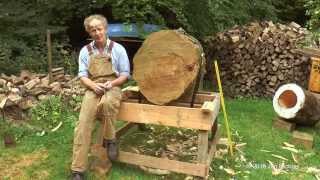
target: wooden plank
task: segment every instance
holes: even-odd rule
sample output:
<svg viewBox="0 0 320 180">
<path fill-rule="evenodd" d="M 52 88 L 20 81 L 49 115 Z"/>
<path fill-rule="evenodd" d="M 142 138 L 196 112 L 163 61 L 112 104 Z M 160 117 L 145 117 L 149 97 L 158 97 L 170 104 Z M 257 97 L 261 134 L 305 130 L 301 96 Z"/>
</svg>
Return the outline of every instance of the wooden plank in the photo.
<svg viewBox="0 0 320 180">
<path fill-rule="evenodd" d="M 123 135 L 129 130 L 137 125 L 137 124 L 129 122 L 127 123 L 123 126 L 121 128 L 117 129 L 116 133 L 116 137 L 117 139 L 121 137 Z"/>
<path fill-rule="evenodd" d="M 197 164 L 191 163 L 172 160 L 143 155 L 132 153 L 121 151 L 120 151 L 118 159 L 119 162 L 141 166 L 143 166 L 160 169 L 169 170 L 175 172 L 187 174 L 195 176 L 205 177 L 209 174 L 207 174 L 208 170 L 208 166 L 204 164 Z"/>
<path fill-rule="evenodd" d="M 273 121 L 273 127 L 279 129 L 285 130 L 290 132 L 294 130 L 296 126 L 296 124 L 295 123 L 291 123 L 284 120 L 278 117 L 276 117 Z"/>
<path fill-rule="evenodd" d="M 215 99 L 213 98 L 219 97 L 219 95 L 218 93 L 210 92 L 198 92 L 195 97 L 194 104 L 202 104 L 206 101 L 212 101 Z M 139 99 L 141 96 L 142 95 L 138 92 L 130 91 L 127 90 L 123 91 L 124 100 L 126 101 L 128 99 Z M 168 104 L 170 105 L 176 103 L 186 103 L 190 104 L 191 100 L 190 97 L 188 98 L 181 98 L 177 100 L 170 103 Z"/>
<path fill-rule="evenodd" d="M 218 93 L 210 92 L 200 92 L 202 93 L 197 93 L 195 96 L 194 103 L 197 104 L 202 104 L 206 101 L 213 101 L 216 96 L 218 96 Z M 191 101 L 191 97 L 186 97 L 184 98 L 180 98 L 177 100 L 173 102 L 181 102 L 190 103 Z"/>
<path fill-rule="evenodd" d="M 192 105 L 190 103 L 180 102 L 171 102 L 173 103 L 169 103 L 168 106 L 172 106 L 185 107 L 189 107 Z M 199 108 L 203 105 L 201 104 L 195 104 L 194 103 L 193 108 Z"/>
<path fill-rule="evenodd" d="M 212 139 L 210 143 L 210 147 L 207 160 L 207 165 L 210 166 L 214 155 L 216 151 L 216 147 L 218 143 L 220 136 L 220 126 L 219 124 L 216 130 L 215 135 Z"/>
<path fill-rule="evenodd" d="M 294 51 L 300 54 L 306 55 L 307 56 L 316 57 L 320 58 L 320 49 L 318 48 L 304 48 L 300 49 L 297 49 Z"/>
<path fill-rule="evenodd" d="M 312 149 L 313 145 L 313 141 L 314 139 L 312 135 L 310 134 L 298 131 L 293 131 L 292 138 L 292 143 L 296 145 L 302 145 L 307 149 Z"/>
<path fill-rule="evenodd" d="M 126 102 L 122 102 L 118 119 L 125 121 L 139 123 L 147 123 L 151 124 L 172 126 L 177 127 L 197 129 L 206 130 L 210 129 L 219 113 L 220 105 L 220 100 L 219 96 L 215 96 L 217 97 L 213 99 L 214 109 L 212 113 L 202 113 L 200 109 L 194 108 L 187 108 L 172 106 L 161 106 L 146 104 L 141 104 Z"/>
<path fill-rule="evenodd" d="M 212 115 L 213 114 L 203 113 L 199 109 L 182 107 L 166 106 L 161 106 L 145 104 L 139 104 L 126 102 L 122 102 L 120 109 L 119 116 L 118 114 L 118 119 L 130 122 L 151 124 L 160 125 L 170 126 L 184 128 L 189 128 L 203 130 L 210 130 L 213 122 Z M 216 107 L 217 109 L 220 107 Z"/>
<path fill-rule="evenodd" d="M 212 122 L 211 127 L 213 124 L 214 123 L 215 123 L 219 113 L 220 109 L 220 96 L 218 95 L 217 94 L 215 99 L 213 99 L 213 103 L 215 108 L 212 112 L 211 114 L 212 118 Z"/>
<path fill-rule="evenodd" d="M 215 104 L 213 102 L 209 101 L 205 101 L 203 105 L 201 107 L 201 111 L 205 113 L 209 113 L 214 111 L 215 107 Z"/>
<path fill-rule="evenodd" d="M 198 136 L 198 148 L 197 161 L 200 163 L 205 163 L 207 159 L 208 151 L 208 131 L 206 131 L 200 130 Z"/>
</svg>

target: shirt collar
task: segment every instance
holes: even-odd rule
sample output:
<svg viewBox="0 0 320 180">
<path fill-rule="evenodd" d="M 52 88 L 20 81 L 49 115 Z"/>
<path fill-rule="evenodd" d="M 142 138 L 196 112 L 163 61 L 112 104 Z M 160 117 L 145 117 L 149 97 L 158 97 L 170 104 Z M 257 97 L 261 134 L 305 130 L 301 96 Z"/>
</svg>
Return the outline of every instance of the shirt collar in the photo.
<svg viewBox="0 0 320 180">
<path fill-rule="evenodd" d="M 111 40 L 108 38 L 107 39 L 107 43 L 104 49 L 107 50 L 109 46 Z M 91 46 L 94 48 L 92 49 L 97 49 L 96 44 L 95 46 L 95 41 L 92 41 Z"/>
</svg>

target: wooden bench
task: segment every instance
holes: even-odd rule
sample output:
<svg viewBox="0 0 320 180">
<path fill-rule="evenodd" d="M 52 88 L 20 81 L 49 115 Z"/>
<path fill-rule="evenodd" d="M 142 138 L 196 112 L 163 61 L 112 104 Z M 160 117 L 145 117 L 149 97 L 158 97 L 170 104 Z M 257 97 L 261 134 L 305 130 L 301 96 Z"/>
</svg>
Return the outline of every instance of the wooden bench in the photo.
<svg viewBox="0 0 320 180">
<path fill-rule="evenodd" d="M 147 124 L 167 126 L 181 128 L 189 128 L 198 130 L 198 144 L 197 163 L 193 163 L 167 159 L 134 153 L 130 152 L 120 151 L 118 159 L 119 162 L 158 169 L 169 170 L 175 172 L 206 178 L 209 176 L 209 168 L 216 149 L 216 145 L 219 138 L 219 131 L 217 119 L 220 107 L 220 97 L 218 93 L 202 92 L 197 93 L 194 100 L 194 105 L 191 109 L 188 99 L 181 99 L 165 106 L 163 106 L 148 104 L 140 98 L 141 96 L 133 92 L 125 92 L 125 98 L 122 103 L 119 114 L 118 119 L 127 122 L 123 127 L 117 130 L 117 137 L 119 138 L 127 132 L 131 128 L 140 124 Z M 209 137 L 210 132 L 211 136 Z"/>
</svg>

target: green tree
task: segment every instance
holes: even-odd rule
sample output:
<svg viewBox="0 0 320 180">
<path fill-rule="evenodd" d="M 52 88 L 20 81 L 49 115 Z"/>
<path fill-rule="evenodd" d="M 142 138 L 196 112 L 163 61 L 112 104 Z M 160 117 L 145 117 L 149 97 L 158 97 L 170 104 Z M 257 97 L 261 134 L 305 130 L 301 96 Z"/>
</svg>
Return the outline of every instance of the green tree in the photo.
<svg viewBox="0 0 320 180">
<path fill-rule="evenodd" d="M 53 58 L 56 66 L 64 66 L 71 70 L 77 68 L 75 64 L 75 58 L 70 54 L 71 44 L 70 38 L 81 41 L 87 37 L 82 25 L 83 19 L 88 15 L 94 13 L 104 14 L 110 22 L 137 22 L 138 24 L 147 23 L 158 24 L 170 28 L 177 28 L 182 27 L 189 33 L 200 39 L 206 36 L 226 29 L 235 25 L 239 25 L 256 20 L 277 20 L 285 19 L 283 15 L 285 8 L 288 3 L 283 3 L 273 0 L 201 0 L 197 1 L 187 0 L 132 0 L 128 1 L 122 0 L 95 0 L 87 1 L 65 0 L 18 0 L 14 1 L 4 1 L 0 2 L 0 69 L 1 72 L 12 73 L 19 72 L 21 68 L 32 69 L 38 71 L 46 71 L 46 30 L 51 28 L 53 43 Z M 309 24 L 311 27 L 315 27 L 317 17 L 313 7 L 316 1 L 308 0 L 308 8 L 313 17 Z M 293 12 L 301 4 L 293 4 L 289 12 Z M 294 0 L 295 3 L 300 0 Z"/>
</svg>

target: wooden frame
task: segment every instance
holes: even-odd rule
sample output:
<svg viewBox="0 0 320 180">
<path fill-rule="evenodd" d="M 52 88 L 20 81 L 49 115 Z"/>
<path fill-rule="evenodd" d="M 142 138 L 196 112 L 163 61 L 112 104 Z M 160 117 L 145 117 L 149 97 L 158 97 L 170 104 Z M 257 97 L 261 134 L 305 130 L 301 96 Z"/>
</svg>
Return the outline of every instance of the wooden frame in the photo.
<svg viewBox="0 0 320 180">
<path fill-rule="evenodd" d="M 173 103 L 168 106 L 162 106 L 147 104 L 137 104 L 142 101 L 129 97 L 126 101 L 122 102 L 119 114 L 118 119 L 129 122 L 117 132 L 117 137 L 119 137 L 132 127 L 138 123 L 169 126 L 181 128 L 190 128 L 198 130 L 198 144 L 197 163 L 192 163 L 166 159 L 128 152 L 120 151 L 118 161 L 124 163 L 142 166 L 173 171 L 174 172 L 197 176 L 207 179 L 209 175 L 209 168 L 216 149 L 216 145 L 219 138 L 219 130 L 218 123 L 216 119 L 218 115 L 220 107 L 220 98 L 219 94 L 215 93 L 202 92 L 197 94 L 194 102 L 199 105 L 193 107 L 195 108 L 174 106 L 178 104 L 185 106 L 189 105 L 182 100 Z M 198 106 L 205 103 L 203 102 L 210 102 L 210 108 L 206 108 L 205 111 Z M 211 132 L 211 138 L 209 138 L 209 132 Z"/>
</svg>

